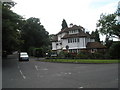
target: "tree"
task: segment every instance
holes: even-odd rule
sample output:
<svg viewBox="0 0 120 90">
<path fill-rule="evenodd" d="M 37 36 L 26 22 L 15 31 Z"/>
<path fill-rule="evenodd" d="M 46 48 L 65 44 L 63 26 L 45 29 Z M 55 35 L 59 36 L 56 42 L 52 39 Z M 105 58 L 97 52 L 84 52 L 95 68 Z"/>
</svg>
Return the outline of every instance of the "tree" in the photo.
<svg viewBox="0 0 120 90">
<path fill-rule="evenodd" d="M 62 30 L 68 27 L 67 23 L 65 19 L 63 19 L 62 24 L 62 29 L 60 30 Z"/>
<path fill-rule="evenodd" d="M 21 39 L 20 41 L 20 36 L 19 29 L 21 29 L 21 25 L 22 21 L 23 18 L 19 15 L 15 13 L 11 10 L 10 10 L 14 5 L 15 7 L 15 3 L 13 2 L 3 2 L 2 5 L 2 51 L 4 51 L 8 52 L 8 53 L 13 51 L 18 50 L 18 49 L 20 45 L 20 43 L 22 43 Z"/>
<path fill-rule="evenodd" d="M 98 30 L 101 34 L 106 35 L 109 39 L 111 37 L 115 37 L 120 39 L 120 24 L 118 24 L 116 18 L 116 14 L 109 14 L 107 15 L 101 14 L 100 19 L 99 19 L 97 24 Z"/>
<path fill-rule="evenodd" d="M 109 51 L 110 57 L 114 59 L 120 59 L 120 42 L 115 42 L 117 43 L 113 43 L 110 48 Z"/>
<path fill-rule="evenodd" d="M 108 50 L 110 48 L 113 43 L 113 40 L 110 40 L 109 37 L 106 37 L 105 41 L 105 45 L 107 48 Z"/>
<path fill-rule="evenodd" d="M 120 40 L 120 23 L 115 24 L 112 28 L 113 30 L 113 35 L 119 36 L 118 37 Z"/>
<path fill-rule="evenodd" d="M 100 42 L 100 39 L 98 30 L 97 29 L 94 31 L 92 31 L 91 35 L 94 37 L 96 42 Z"/>
<path fill-rule="evenodd" d="M 48 46 L 50 42 L 49 39 L 49 35 L 47 34 L 49 34 L 45 29 L 43 25 L 41 25 L 40 20 L 37 18 L 32 17 L 28 19 L 27 19 L 24 26 L 23 27 L 21 31 L 21 37 L 23 41 L 24 39 L 24 43 L 22 47 L 22 50 L 27 51 L 31 48 L 30 47 L 40 48 L 47 47 Z"/>
</svg>

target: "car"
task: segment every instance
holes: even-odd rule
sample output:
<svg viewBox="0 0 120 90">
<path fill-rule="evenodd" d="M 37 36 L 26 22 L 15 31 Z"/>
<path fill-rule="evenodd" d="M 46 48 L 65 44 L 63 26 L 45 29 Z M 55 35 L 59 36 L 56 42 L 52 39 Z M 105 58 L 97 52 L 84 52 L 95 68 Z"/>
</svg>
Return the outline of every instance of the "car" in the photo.
<svg viewBox="0 0 120 90">
<path fill-rule="evenodd" d="M 19 55 L 19 61 L 29 61 L 29 57 L 27 53 L 28 52 L 20 52 Z"/>
</svg>

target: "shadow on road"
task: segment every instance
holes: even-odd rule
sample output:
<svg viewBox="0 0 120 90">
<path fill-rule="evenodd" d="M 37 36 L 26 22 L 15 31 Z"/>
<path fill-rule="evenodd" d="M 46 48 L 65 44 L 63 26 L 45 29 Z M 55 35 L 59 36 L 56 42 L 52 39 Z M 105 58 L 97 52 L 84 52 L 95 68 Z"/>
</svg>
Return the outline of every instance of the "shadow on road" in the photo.
<svg viewBox="0 0 120 90">
<path fill-rule="evenodd" d="M 18 60 L 18 54 L 12 54 L 14 55 L 9 55 L 5 58 L 2 58 L 2 69 L 4 68 L 8 68 L 15 67 L 13 66 L 17 64 L 16 63 Z"/>
</svg>

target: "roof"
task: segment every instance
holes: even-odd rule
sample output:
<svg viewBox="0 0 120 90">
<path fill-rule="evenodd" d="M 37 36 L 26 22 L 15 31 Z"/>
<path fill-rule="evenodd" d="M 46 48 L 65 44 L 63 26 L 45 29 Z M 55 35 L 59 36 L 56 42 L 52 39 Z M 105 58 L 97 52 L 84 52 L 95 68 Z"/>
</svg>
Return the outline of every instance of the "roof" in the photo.
<svg viewBox="0 0 120 90">
<path fill-rule="evenodd" d="M 94 48 L 93 49 L 97 48 L 95 49 L 105 49 L 107 47 L 98 42 L 88 42 L 86 46 L 86 48 L 90 49 Z"/>
<path fill-rule="evenodd" d="M 84 37 L 95 38 L 93 37 L 88 33 L 84 31 L 86 30 L 81 26 L 73 25 L 72 27 L 68 27 L 64 29 L 61 30 L 58 34 L 56 34 L 52 40 L 52 42 L 57 42 L 58 40 L 58 39 L 57 35 L 62 34 L 60 33 L 65 33 L 67 34 L 60 39 L 74 38 L 80 37 Z M 69 30 L 70 32 L 72 30 L 79 30 L 79 33 L 75 34 L 68 34 Z"/>
<path fill-rule="evenodd" d="M 74 25 L 71 27 L 66 28 L 62 30 L 57 34 L 60 34 L 64 32 L 68 32 L 68 31 L 77 29 L 80 30 L 84 30 L 82 31 L 86 30 L 81 26 Z"/>
<path fill-rule="evenodd" d="M 51 41 L 53 42 L 57 42 L 58 41 L 58 37 L 55 35 L 52 39 Z"/>
<path fill-rule="evenodd" d="M 78 32 L 80 33 L 74 34 L 66 34 L 62 39 L 70 38 L 83 37 L 91 37 L 91 35 L 82 31 Z"/>
</svg>

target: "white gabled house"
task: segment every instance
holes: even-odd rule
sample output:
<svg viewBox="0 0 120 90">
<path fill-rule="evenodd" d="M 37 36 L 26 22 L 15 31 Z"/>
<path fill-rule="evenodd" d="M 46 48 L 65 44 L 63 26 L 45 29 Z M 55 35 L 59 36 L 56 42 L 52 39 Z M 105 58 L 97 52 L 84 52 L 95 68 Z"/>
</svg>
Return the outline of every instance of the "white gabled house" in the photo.
<svg viewBox="0 0 120 90">
<path fill-rule="evenodd" d="M 92 49 L 90 50 L 101 48 L 105 48 L 103 45 L 97 42 L 96 43 L 94 39 L 89 33 L 85 32 L 85 30 L 82 26 L 72 25 L 71 26 L 62 30 L 57 34 L 55 35 L 52 41 L 52 51 L 57 51 L 57 53 L 58 53 L 63 50 L 63 51 L 68 49 L 69 52 L 72 52 L 77 53 L 84 49 Z M 93 45 L 96 47 L 94 48 L 95 47 L 90 48 L 92 44 Z M 94 45 L 95 43 L 96 45 Z"/>
</svg>

